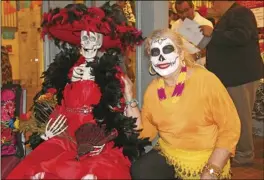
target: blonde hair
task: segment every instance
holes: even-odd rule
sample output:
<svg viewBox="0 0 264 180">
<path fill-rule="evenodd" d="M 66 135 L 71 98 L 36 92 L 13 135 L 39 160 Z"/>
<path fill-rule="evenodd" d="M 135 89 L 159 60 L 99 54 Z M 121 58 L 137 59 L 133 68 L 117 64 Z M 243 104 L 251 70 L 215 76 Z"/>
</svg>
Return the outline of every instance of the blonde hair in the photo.
<svg viewBox="0 0 264 180">
<path fill-rule="evenodd" d="M 195 65 L 195 62 L 193 58 L 185 49 L 183 45 L 183 43 L 182 39 L 179 34 L 169 29 L 160 29 L 153 31 L 151 35 L 145 40 L 145 48 L 146 52 L 150 57 L 150 49 L 152 41 L 157 39 L 164 38 L 168 38 L 172 40 L 177 49 L 179 53 L 180 54 L 184 53 L 184 57 L 183 61 L 185 62 L 186 66 L 187 66 L 191 67 Z"/>
</svg>

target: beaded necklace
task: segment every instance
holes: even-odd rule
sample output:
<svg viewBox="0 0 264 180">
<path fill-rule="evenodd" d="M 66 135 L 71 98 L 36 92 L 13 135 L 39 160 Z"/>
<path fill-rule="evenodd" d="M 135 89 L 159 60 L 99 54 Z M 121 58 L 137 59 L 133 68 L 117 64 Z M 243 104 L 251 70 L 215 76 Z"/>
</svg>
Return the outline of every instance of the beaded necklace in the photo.
<svg viewBox="0 0 264 180">
<path fill-rule="evenodd" d="M 180 97 L 182 94 L 184 89 L 187 72 L 187 67 L 184 65 L 181 69 L 180 73 L 177 79 L 177 80 L 173 93 L 171 97 L 167 97 L 165 91 L 165 84 L 163 79 L 161 77 L 158 81 L 158 84 L 159 88 L 157 90 L 158 96 L 161 103 L 165 105 L 167 104 L 169 105 L 172 101 L 172 103 L 176 103 L 180 98 Z"/>
</svg>

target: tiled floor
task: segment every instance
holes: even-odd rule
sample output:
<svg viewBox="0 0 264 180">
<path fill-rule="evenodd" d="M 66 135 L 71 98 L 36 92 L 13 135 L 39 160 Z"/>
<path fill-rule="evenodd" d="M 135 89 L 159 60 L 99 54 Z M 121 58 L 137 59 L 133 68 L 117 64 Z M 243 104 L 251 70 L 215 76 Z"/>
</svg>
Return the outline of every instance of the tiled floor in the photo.
<svg viewBox="0 0 264 180">
<path fill-rule="evenodd" d="M 256 179 L 264 179 L 264 138 L 262 137 L 254 137 L 255 151 L 255 156 L 254 164 L 250 166 L 244 167 L 238 167 L 232 168 L 233 175 L 232 179 L 251 179 L 249 180 Z"/>
</svg>

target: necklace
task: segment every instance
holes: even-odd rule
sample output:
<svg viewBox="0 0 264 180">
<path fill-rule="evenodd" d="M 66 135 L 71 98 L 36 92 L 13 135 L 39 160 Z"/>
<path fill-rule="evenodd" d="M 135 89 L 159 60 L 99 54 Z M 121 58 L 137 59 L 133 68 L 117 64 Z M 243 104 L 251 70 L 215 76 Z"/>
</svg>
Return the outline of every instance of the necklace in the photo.
<svg viewBox="0 0 264 180">
<path fill-rule="evenodd" d="M 161 77 L 158 81 L 158 84 L 159 88 L 157 90 L 158 96 L 161 103 L 165 105 L 166 104 L 171 103 L 169 102 L 175 103 L 179 100 L 181 95 L 182 95 L 184 89 L 185 83 L 187 72 L 187 67 L 184 65 L 181 69 L 179 76 L 178 76 L 176 84 L 173 92 L 171 97 L 167 98 L 165 91 L 165 84 L 163 79 Z"/>
</svg>

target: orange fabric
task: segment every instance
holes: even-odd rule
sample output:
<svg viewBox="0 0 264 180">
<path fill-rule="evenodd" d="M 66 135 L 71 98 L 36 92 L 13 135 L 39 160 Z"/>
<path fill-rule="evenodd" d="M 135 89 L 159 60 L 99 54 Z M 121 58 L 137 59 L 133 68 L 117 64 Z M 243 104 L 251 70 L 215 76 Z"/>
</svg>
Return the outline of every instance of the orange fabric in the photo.
<svg viewBox="0 0 264 180">
<path fill-rule="evenodd" d="M 141 118 L 143 131 L 141 133 L 141 137 L 150 137 L 152 140 L 158 133 L 161 139 L 170 146 L 181 149 L 188 150 L 200 150 L 213 149 L 217 147 L 228 149 L 234 156 L 234 151 L 240 135 L 240 121 L 235 107 L 226 89 L 215 75 L 203 68 L 195 67 L 192 75 L 186 81 L 183 93 L 179 101 L 175 104 L 171 103 L 171 108 L 167 109 L 163 108 L 159 100 L 157 93 L 158 83 L 157 79 L 153 80 L 151 84 L 148 87 L 144 96 L 144 103 L 142 109 L 142 114 Z M 174 87 L 165 87 L 167 97 L 172 94 Z"/>
</svg>

